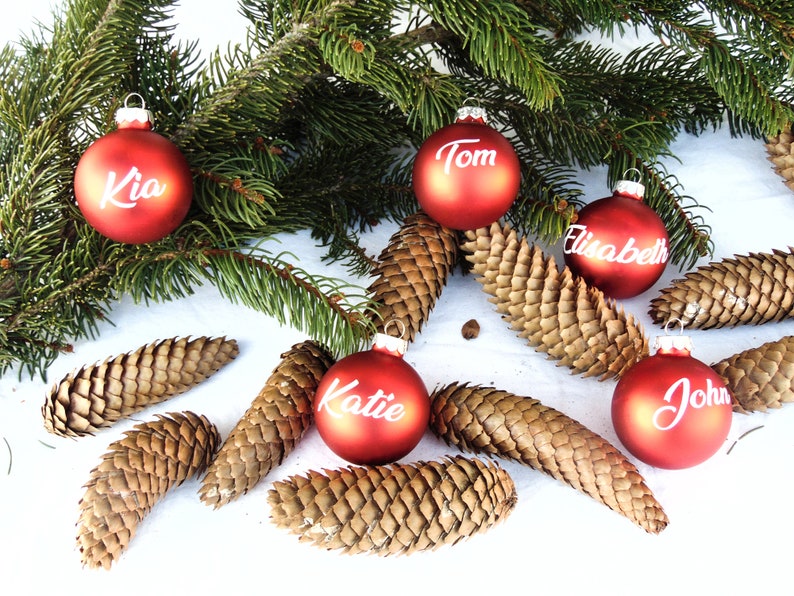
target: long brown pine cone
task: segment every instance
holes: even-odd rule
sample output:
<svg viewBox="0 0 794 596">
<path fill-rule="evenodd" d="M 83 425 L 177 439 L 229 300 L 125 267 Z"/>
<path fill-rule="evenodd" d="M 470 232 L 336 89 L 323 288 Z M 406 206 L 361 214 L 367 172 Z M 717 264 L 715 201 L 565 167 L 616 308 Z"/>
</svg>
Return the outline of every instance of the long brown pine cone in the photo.
<svg viewBox="0 0 794 596">
<path fill-rule="evenodd" d="M 765 411 L 769 408 L 780 408 L 785 403 L 794 402 L 794 336 L 787 336 L 777 341 L 770 341 L 759 346 L 742 351 L 711 365 L 713 369 L 722 377 L 733 396 L 733 408 L 735 412 L 744 413 L 759 411 Z"/>
<path fill-rule="evenodd" d="M 156 503 L 164 497 L 168 491 L 204 470 L 209 463 L 220 441 L 217 428 L 204 417 L 189 412 L 158 415 L 156 420 L 140 424 L 124 434 L 123 438 L 111 444 L 99 463 L 92 471 L 84 495 L 80 500 L 77 541 L 83 566 L 109 569 L 129 545 L 140 523 Z"/>
<path fill-rule="evenodd" d="M 358 466 L 292 476 L 285 480 L 275 482 L 268 495 L 273 523 L 298 535 L 300 540 L 328 550 L 337 549 L 349 554 L 372 553 L 383 556 L 433 550 L 443 545 L 451 545 L 489 529 L 509 516 L 517 500 L 514 482 L 507 472 L 493 460 L 483 461 L 456 456 L 444 460 L 384 466 Z"/>
<path fill-rule="evenodd" d="M 320 380 L 333 363 L 333 356 L 314 341 L 306 341 L 295 345 L 281 356 L 281 360 L 247 410 L 226 439 L 208 469 L 199 492 L 202 501 L 217 508 L 248 492 L 292 452 L 312 423 L 314 396 Z"/>
<path fill-rule="evenodd" d="M 686 327 L 706 329 L 745 324 L 760 324 L 780 320 L 794 316 L 794 248 L 786 251 L 774 249 L 772 253 L 751 253 L 710 263 L 686 274 L 684 278 L 675 280 L 656 297 L 652 299 L 649 313 L 655 323 L 664 324 L 673 319 L 679 319 Z"/>
<path fill-rule="evenodd" d="M 405 341 L 412 341 L 427 321 L 456 262 L 457 256 L 457 234 L 437 223 L 426 214 L 420 211 L 407 217 L 400 228 L 391 238 L 379 256 L 377 264 L 372 273 L 374 278 L 368 289 L 369 295 L 380 304 L 376 310 L 378 317 L 374 322 L 377 330 L 381 333 L 391 320 L 400 320 L 405 326 Z"/>
<path fill-rule="evenodd" d="M 45 428 L 51 433 L 66 437 L 83 436 L 109 426 L 146 408 L 185 392 L 208 378 L 236 357 L 239 351 L 237 341 L 223 337 L 211 338 L 202 336 L 192 339 L 188 337 L 165 339 L 143 346 L 132 352 L 109 358 L 100 363 L 83 367 L 69 374 L 51 388 L 42 407 Z"/>
<path fill-rule="evenodd" d="M 472 453 L 483 453 L 521 462 L 575 488 L 624 516 L 649 533 L 658 534 L 668 525 L 668 518 L 635 466 L 618 449 L 580 423 L 532 398 L 519 396 L 492 388 L 454 383 L 432 392 L 430 429 L 448 444 Z"/>
<path fill-rule="evenodd" d="M 777 135 L 768 138 L 765 145 L 768 153 L 768 158 L 773 164 L 775 172 L 781 176 L 785 184 L 789 189 L 794 190 L 794 137 L 791 126 L 789 126 Z"/>
<path fill-rule="evenodd" d="M 466 232 L 466 240 L 461 247 L 485 291 L 512 328 L 534 348 L 585 377 L 598 376 L 601 380 L 618 378 L 635 363 L 648 355 L 648 339 L 641 325 L 600 291 L 573 274 L 567 266 L 559 270 L 553 257 L 544 255 L 540 249 L 521 237 L 509 226 L 496 222 L 489 227 Z"/>
</svg>

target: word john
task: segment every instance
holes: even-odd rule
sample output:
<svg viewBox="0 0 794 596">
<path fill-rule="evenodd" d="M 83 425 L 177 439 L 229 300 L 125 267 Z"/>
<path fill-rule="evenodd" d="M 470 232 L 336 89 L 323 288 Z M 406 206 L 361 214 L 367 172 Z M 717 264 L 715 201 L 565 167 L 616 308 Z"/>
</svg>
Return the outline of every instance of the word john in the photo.
<svg viewBox="0 0 794 596">
<path fill-rule="evenodd" d="M 724 405 L 731 402 L 731 396 L 726 386 L 715 387 L 710 379 L 707 380 L 705 389 L 691 389 L 690 378 L 682 377 L 672 384 L 667 390 L 663 399 L 670 405 L 662 406 L 655 411 L 652 421 L 656 428 L 663 431 L 672 429 L 680 422 L 689 407 L 696 409 Z M 673 414 L 672 420 L 665 424 L 661 420 L 662 416 L 666 418 L 668 414 Z"/>
</svg>

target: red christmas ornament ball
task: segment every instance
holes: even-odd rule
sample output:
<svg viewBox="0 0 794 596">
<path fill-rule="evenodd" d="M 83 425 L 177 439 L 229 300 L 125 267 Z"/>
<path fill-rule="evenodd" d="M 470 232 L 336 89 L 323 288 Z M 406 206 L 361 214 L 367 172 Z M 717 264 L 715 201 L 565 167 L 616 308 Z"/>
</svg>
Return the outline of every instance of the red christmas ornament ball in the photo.
<svg viewBox="0 0 794 596">
<path fill-rule="evenodd" d="M 520 183 L 520 163 L 515 151 L 506 137 L 485 123 L 483 109 L 466 107 L 459 109 L 457 121 L 438 130 L 428 137 L 417 152 L 412 171 L 413 188 L 420 206 L 436 222 L 451 229 L 470 230 L 489 225 L 503 216 L 509 209 L 517 196 Z"/>
<path fill-rule="evenodd" d="M 618 437 L 627 450 L 640 460 L 652 466 L 668 469 L 682 469 L 701 464 L 715 454 L 724 443 L 730 430 L 732 418 L 732 397 L 722 378 L 709 366 L 691 356 L 691 343 L 686 336 L 674 337 L 665 336 L 657 338 L 658 352 L 634 364 L 619 380 L 613 395 L 611 414 L 614 427 Z"/>
<path fill-rule="evenodd" d="M 116 113 L 117 129 L 101 137 L 91 144 L 79 160 L 74 177 L 74 191 L 78 207 L 90 225 L 104 236 L 119 242 L 138 244 L 160 240 L 172 232 L 185 218 L 192 202 L 193 184 L 189 166 L 183 154 L 171 141 L 151 130 L 151 113 L 142 108 L 125 108 Z"/>
<path fill-rule="evenodd" d="M 649 289 L 663 274 L 669 257 L 669 238 L 665 225 L 657 213 L 642 201 L 644 186 L 630 181 L 621 181 L 612 196 L 596 200 L 581 209 L 577 220 L 568 227 L 563 240 L 563 252 L 565 263 L 573 273 L 612 298 L 630 298 L 638 295 Z"/>
<path fill-rule="evenodd" d="M 429 394 L 420 376 L 403 358 L 406 341 L 378 333 L 371 349 L 350 355 L 338 361 L 323 376 L 316 391 L 314 405 L 314 418 L 321 438 L 334 453 L 353 464 L 381 465 L 395 462 L 410 452 L 420 441 L 428 427 L 430 412 Z"/>
</svg>

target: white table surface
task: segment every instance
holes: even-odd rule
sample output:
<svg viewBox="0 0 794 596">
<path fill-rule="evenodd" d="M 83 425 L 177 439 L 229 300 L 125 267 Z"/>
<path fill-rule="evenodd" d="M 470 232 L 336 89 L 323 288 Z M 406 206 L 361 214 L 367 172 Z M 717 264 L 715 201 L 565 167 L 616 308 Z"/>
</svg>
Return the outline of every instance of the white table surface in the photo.
<svg viewBox="0 0 794 596">
<path fill-rule="evenodd" d="M 794 464 L 794 404 L 768 413 L 734 415 L 731 431 L 722 449 L 705 463 L 687 470 L 661 470 L 634 461 L 671 520 L 661 535 L 650 535 L 596 501 L 524 465 L 502 461 L 517 485 L 518 503 L 505 523 L 452 547 L 399 557 L 350 556 L 305 545 L 270 522 L 266 494 L 271 481 L 308 470 L 344 466 L 311 428 L 295 452 L 249 494 L 215 511 L 198 500 L 199 479 L 190 480 L 159 502 L 140 526 L 130 547 L 110 571 L 83 569 L 75 544 L 75 526 L 83 484 L 111 441 L 156 412 L 191 410 L 211 418 L 224 437 L 233 427 L 279 361 L 279 355 L 306 336 L 261 314 L 227 302 L 211 287 L 203 287 L 192 298 L 148 307 L 121 300 L 97 340 L 76 342 L 74 353 L 60 357 L 49 370 L 49 381 L 7 375 L 0 380 L 0 435 L 9 445 L 0 442 L 0 588 L 3 594 L 251 594 L 298 590 L 302 593 L 475 593 L 479 590 L 540 594 L 791 594 L 791 553 L 794 546 L 794 508 L 791 504 Z M 473 276 L 451 277 L 427 324 L 406 355 L 430 389 L 455 381 L 485 384 L 532 397 L 571 416 L 619 446 L 609 415 L 614 382 L 577 377 L 522 342 L 496 313 Z M 40 411 L 48 387 L 73 369 L 163 338 L 186 335 L 225 335 L 239 340 L 241 353 L 233 363 L 193 390 L 92 436 L 72 441 L 45 432 Z M 696 137 L 682 135 L 672 148 L 680 161 L 669 161 L 668 169 L 699 202 L 712 210 L 705 213 L 717 248 L 713 259 L 789 247 L 794 239 L 794 194 L 772 170 L 761 141 L 730 138 L 726 129 Z M 707 363 L 794 333 L 794 320 L 758 326 L 687 332 L 693 339 L 695 357 Z M 241 38 L 243 25 L 233 1 L 196 3 L 177 9 L 180 35 L 201 38 L 204 48 Z M 307 271 L 335 275 L 366 286 L 369 280 L 349 278 L 342 268 L 325 264 L 306 234 L 279 237 L 283 248 L 294 251 Z M 0 27 L 3 42 L 29 30 L 34 18 L 48 19 L 50 2 L 35 0 L 8 8 Z M 650 298 L 684 272 L 669 266 L 663 278 L 647 293 L 621 303 L 644 326 L 651 339 L 662 332 L 647 315 Z M 456 453 L 428 433 L 405 461 L 436 458 Z M 609 194 L 603 169 L 581 174 L 589 201 Z M 362 239 L 369 253 L 377 256 L 397 227 L 385 224 Z M 470 318 L 478 319 L 482 332 L 476 340 L 464 341 L 459 328 Z"/>
</svg>

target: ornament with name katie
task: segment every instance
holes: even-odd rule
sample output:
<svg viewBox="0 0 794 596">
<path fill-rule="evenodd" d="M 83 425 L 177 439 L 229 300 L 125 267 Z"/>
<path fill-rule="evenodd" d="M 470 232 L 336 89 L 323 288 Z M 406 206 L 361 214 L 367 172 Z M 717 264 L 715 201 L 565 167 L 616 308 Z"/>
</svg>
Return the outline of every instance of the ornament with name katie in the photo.
<svg viewBox="0 0 794 596">
<path fill-rule="evenodd" d="M 81 157 L 75 170 L 74 189 L 77 205 L 89 224 L 101 234 L 118 242 L 140 244 L 160 240 L 175 230 L 184 219 L 191 205 L 193 193 L 192 175 L 187 160 L 177 147 L 169 140 L 152 130 L 153 115 L 144 107 L 128 107 L 127 103 L 134 93 L 125 99 L 125 106 L 115 113 L 117 129 L 101 137 L 92 143 Z"/>
<path fill-rule="evenodd" d="M 405 340 L 378 332 L 370 349 L 346 356 L 329 368 L 322 378 L 315 394 L 314 417 L 321 438 L 335 454 L 353 464 L 381 465 L 395 462 L 407 454 L 418 444 L 428 427 L 430 411 L 429 394 L 420 376 L 403 358 L 407 345 Z"/>
<path fill-rule="evenodd" d="M 642 184 L 628 180 L 620 180 L 611 196 L 593 201 L 580 210 L 577 220 L 568 227 L 563 237 L 563 253 L 565 262 L 571 271 L 610 297 L 618 299 L 634 297 L 648 290 L 662 275 L 669 257 L 669 238 L 665 225 L 657 213 L 642 201 L 645 189 Z"/>
<path fill-rule="evenodd" d="M 428 137 L 418 150 L 413 166 L 412 177 L 413 188 L 420 206 L 436 222 L 451 229 L 471 230 L 489 225 L 502 217 L 509 209 L 517 197 L 521 176 L 519 159 L 512 145 L 506 137 L 486 123 L 486 111 L 478 107 L 463 106 L 458 110 L 455 122 L 438 130 Z"/>
<path fill-rule="evenodd" d="M 613 394 L 611 413 L 614 427 L 618 437 L 627 450 L 646 464 L 665 469 L 684 469 L 703 463 L 717 452 L 726 440 L 732 421 L 732 395 L 722 379 L 711 367 L 691 356 L 692 345 L 689 336 L 664 336 L 656 337 L 656 353 L 634 364 L 620 379 Z"/>
</svg>

